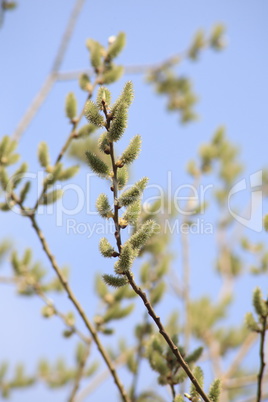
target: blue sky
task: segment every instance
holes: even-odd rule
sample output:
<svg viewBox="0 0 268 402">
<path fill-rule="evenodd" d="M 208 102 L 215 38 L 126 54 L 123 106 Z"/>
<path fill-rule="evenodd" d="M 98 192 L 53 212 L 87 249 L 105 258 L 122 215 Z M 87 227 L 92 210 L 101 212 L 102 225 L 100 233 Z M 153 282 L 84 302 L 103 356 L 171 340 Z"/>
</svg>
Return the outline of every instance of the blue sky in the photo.
<svg viewBox="0 0 268 402">
<path fill-rule="evenodd" d="M 150 183 L 167 188 L 167 172 L 171 170 L 174 188 L 189 181 L 185 172 L 185 166 L 188 160 L 194 158 L 200 145 L 209 140 L 218 125 L 225 125 L 228 136 L 241 149 L 241 159 L 245 166 L 245 177 L 267 165 L 267 135 L 268 123 L 267 102 L 268 84 L 267 75 L 268 67 L 267 46 L 268 28 L 267 21 L 268 5 L 266 1 L 240 0 L 217 1 L 213 0 L 194 1 L 168 0 L 164 2 L 138 0 L 134 2 L 120 0 L 115 2 L 86 1 L 78 21 L 60 71 L 85 70 L 89 65 L 85 40 L 92 37 L 106 45 L 108 37 L 122 31 L 127 33 L 127 45 L 117 61 L 125 65 L 138 65 L 158 63 L 170 56 L 186 49 L 197 29 L 203 28 L 208 33 L 217 22 L 225 25 L 227 46 L 223 52 L 204 51 L 197 63 L 185 62 L 181 67 L 181 72 L 190 76 L 199 99 L 196 109 L 201 119 L 187 126 L 180 126 L 177 115 L 165 112 L 165 99 L 156 96 L 152 87 L 146 84 L 144 75 L 133 75 L 125 77 L 111 87 L 114 97 L 119 93 L 126 79 L 134 80 L 135 100 L 130 110 L 129 127 L 119 148 L 123 149 L 131 137 L 138 133 L 143 137 L 142 154 L 133 167 L 133 181 L 145 175 L 150 178 Z M 12 133 L 48 74 L 74 3 L 70 0 L 29 0 L 25 2 L 18 0 L 18 7 L 14 12 L 6 13 L 4 23 L 0 31 L 1 72 L 0 85 L 1 135 Z M 61 332 L 62 326 L 56 318 L 48 322 L 40 317 L 41 301 L 16 297 L 12 288 L 1 286 L 0 297 L 0 318 L 5 321 L 0 337 L 2 356 L 14 364 L 18 361 L 27 361 L 30 370 L 34 368 L 37 360 L 44 355 L 52 360 L 59 355 L 65 356 L 68 362 L 72 363 L 72 340 L 62 341 Z M 94 276 L 96 272 L 106 272 L 109 268 L 98 254 L 97 247 L 100 236 L 96 235 L 89 239 L 82 235 L 66 234 L 66 227 L 55 228 L 55 217 L 42 217 L 40 222 L 61 265 L 66 264 L 72 267 L 71 282 L 76 294 L 92 316 L 98 304 L 94 296 Z M 53 160 L 58 153 L 70 129 L 64 110 L 64 103 L 67 92 L 73 91 L 76 95 L 81 109 L 85 97 L 79 88 L 76 81 L 57 82 L 42 107 L 24 134 L 19 144 L 19 150 L 34 172 L 38 167 L 36 152 L 38 144 L 42 141 L 48 142 Z M 17 248 L 21 251 L 30 246 L 34 248 L 35 257 L 48 265 L 42 250 L 28 222 L 17 216 L 1 213 L 0 235 L 14 237 Z M 191 262 L 193 267 L 192 292 L 195 297 L 204 293 L 199 281 L 209 275 L 215 255 L 203 256 L 203 247 L 213 244 L 212 239 L 193 236 Z M 251 291 L 259 280 L 245 277 L 237 289 L 244 297 L 243 305 L 238 302 L 233 319 L 239 315 L 239 322 L 250 304 Z M 20 402 L 38 399 L 40 402 L 54 400 L 52 394 L 39 385 L 33 390 L 24 393 L 14 392 L 10 401 Z M 97 184 L 92 190 L 92 199 L 107 188 L 101 184 Z M 82 168 L 77 181 L 82 187 L 85 182 L 86 169 Z M 174 264 L 179 267 L 180 262 L 179 249 L 175 238 L 173 248 L 178 254 Z M 101 389 L 89 400 L 101 401 L 103 397 Z M 64 401 L 65 392 L 58 392 L 57 401 Z M 200 253 L 204 259 L 205 268 L 199 269 Z M 205 282 L 212 280 L 217 290 L 218 279 L 209 277 Z M 56 297 L 56 301 L 66 310 L 66 303 Z M 170 311 L 166 304 L 161 308 L 162 314 Z M 255 240 L 263 239 L 263 235 L 252 234 Z M 82 214 L 78 222 L 91 219 Z M 110 401 L 117 401 L 115 392 Z M 107 382 L 108 386 L 112 389 L 112 382 Z M 66 158 L 65 163 L 70 165 L 70 160 Z"/>
</svg>

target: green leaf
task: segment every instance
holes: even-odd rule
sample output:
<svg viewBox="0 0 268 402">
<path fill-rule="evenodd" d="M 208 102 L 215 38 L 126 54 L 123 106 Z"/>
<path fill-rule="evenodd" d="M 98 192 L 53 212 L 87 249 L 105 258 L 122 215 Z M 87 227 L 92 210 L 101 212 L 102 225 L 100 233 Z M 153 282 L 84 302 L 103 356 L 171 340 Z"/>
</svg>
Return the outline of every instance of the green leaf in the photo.
<svg viewBox="0 0 268 402">
<path fill-rule="evenodd" d="M 225 32 L 225 28 L 223 25 L 219 24 L 215 26 L 212 31 L 210 41 L 210 46 L 216 50 L 222 50 L 225 45 L 224 43 L 223 36 Z"/>
<path fill-rule="evenodd" d="M 215 379 L 210 388 L 210 390 L 208 396 L 211 401 L 212 402 L 219 402 L 220 398 L 220 391 L 221 383 L 219 379 Z"/>
<path fill-rule="evenodd" d="M 107 311 L 103 318 L 104 322 L 106 322 L 106 323 L 112 320 L 119 319 L 121 319 L 129 315 L 133 310 L 135 305 L 134 304 L 130 304 L 130 305 L 124 308 L 121 308 L 119 304 L 116 304 L 107 310 Z"/>
<path fill-rule="evenodd" d="M 117 276 L 106 274 L 104 274 L 103 277 L 104 280 L 107 285 L 117 288 L 120 287 L 124 286 L 129 283 L 128 282 L 127 278 L 124 276 Z"/>
<path fill-rule="evenodd" d="M 101 253 L 104 257 L 113 257 L 116 252 L 112 246 L 106 238 L 101 238 L 100 241 L 99 245 L 99 249 Z"/>
<path fill-rule="evenodd" d="M 108 134 L 105 132 L 101 134 L 98 141 L 98 146 L 100 150 L 101 151 L 106 154 L 110 154 L 110 144 L 108 138 Z"/>
<path fill-rule="evenodd" d="M 0 181 L 2 189 L 5 191 L 9 182 L 9 177 L 6 170 L 3 166 L 0 166 Z"/>
<path fill-rule="evenodd" d="M 130 164 L 138 157 L 141 147 L 141 137 L 140 135 L 136 135 L 131 141 L 129 145 L 123 153 L 120 158 L 120 162 L 121 161 L 125 164 Z"/>
<path fill-rule="evenodd" d="M 55 314 L 55 311 L 53 306 L 47 305 L 42 308 L 41 312 L 44 318 L 49 318 Z"/>
<path fill-rule="evenodd" d="M 102 83 L 105 84 L 110 84 L 119 80 L 123 74 L 124 72 L 124 67 L 119 65 L 117 66 L 113 65 L 112 67 L 104 72 L 102 76 Z"/>
<path fill-rule="evenodd" d="M 142 193 L 145 188 L 148 181 L 148 177 L 145 177 L 140 180 L 134 184 L 131 188 L 127 190 L 120 196 L 118 201 L 120 206 L 128 206 L 137 201 L 140 197 Z"/>
<path fill-rule="evenodd" d="M 150 300 L 152 305 L 156 305 L 162 298 L 165 290 L 166 289 L 165 282 L 161 281 L 154 287 L 150 293 Z"/>
<path fill-rule="evenodd" d="M 91 91 L 92 87 L 90 83 L 90 79 L 88 75 L 84 73 L 80 75 L 79 80 L 79 85 L 82 90 L 89 92 Z"/>
<path fill-rule="evenodd" d="M 107 111 L 107 108 L 108 110 L 111 100 L 111 94 L 109 90 L 105 87 L 104 88 L 103 86 L 99 88 L 98 91 L 96 102 L 97 105 L 99 110 L 104 110 L 104 105 Z"/>
<path fill-rule="evenodd" d="M 65 107 L 65 111 L 67 116 L 71 121 L 76 117 L 77 111 L 77 102 L 74 93 L 70 92 L 67 96 L 66 98 Z"/>
<path fill-rule="evenodd" d="M 83 343 L 79 342 L 76 349 L 76 361 L 78 365 L 79 365 L 83 364 L 84 360 L 87 355 L 87 351 L 86 347 Z"/>
<path fill-rule="evenodd" d="M 200 386 L 203 387 L 204 379 L 204 377 L 202 369 L 198 366 L 195 366 L 193 370 L 193 374 L 197 380 Z M 194 385 L 191 382 L 190 393 L 191 397 L 194 398 L 199 398 L 199 394 L 196 389 Z"/>
<path fill-rule="evenodd" d="M 263 299 L 262 293 L 260 289 L 260 288 L 257 287 L 253 292 L 253 303 L 255 310 L 258 315 L 262 317 L 266 317 L 268 314 L 268 307 L 264 300 Z"/>
<path fill-rule="evenodd" d="M 152 369 L 162 375 L 165 376 L 168 374 L 169 369 L 167 366 L 166 360 L 165 360 L 163 355 L 158 352 L 160 351 L 153 350 L 152 351 L 149 356 L 149 362 L 151 366 Z"/>
<path fill-rule="evenodd" d="M 17 163 L 17 162 L 20 158 L 20 155 L 18 154 L 12 154 L 8 156 L 7 155 L 5 163 L 2 163 L 6 165 L 11 165 Z M 3 157 L 2 160 L 4 159 Z"/>
<path fill-rule="evenodd" d="M 108 293 L 108 289 L 106 285 L 101 276 L 97 275 L 95 282 L 95 288 L 99 297 L 103 299 Z"/>
<path fill-rule="evenodd" d="M 7 166 L 17 162 L 18 158 L 19 160 L 19 155 L 17 154 L 13 154 L 13 151 L 16 149 L 17 145 L 17 141 L 13 140 L 8 136 L 4 136 L 0 142 L 0 166 Z"/>
<path fill-rule="evenodd" d="M 1 6 L 3 10 L 12 10 L 16 8 L 17 7 L 17 3 L 13 1 L 4 1 Z"/>
<path fill-rule="evenodd" d="M 31 186 L 31 182 L 27 181 L 22 188 L 20 192 L 20 198 L 22 204 L 24 202 L 29 191 Z"/>
<path fill-rule="evenodd" d="M 19 183 L 20 183 L 24 176 L 28 168 L 28 167 L 27 163 L 22 163 L 22 164 L 14 173 L 11 178 L 13 186 L 13 188 L 16 188 Z"/>
<path fill-rule="evenodd" d="M 184 396 L 178 395 L 176 395 L 174 401 L 175 402 L 184 402 L 185 401 L 183 397 Z"/>
<path fill-rule="evenodd" d="M 63 190 L 59 189 L 55 190 L 52 191 L 52 192 L 45 194 L 44 194 L 40 204 L 46 205 L 54 203 L 60 198 L 61 198 L 63 194 Z"/>
<path fill-rule="evenodd" d="M 50 159 L 49 155 L 48 146 L 46 142 L 41 142 L 38 147 L 38 157 L 40 165 L 45 168 L 50 165 Z"/>
<path fill-rule="evenodd" d="M 80 138 L 89 136 L 91 134 L 95 131 L 96 131 L 96 126 L 94 124 L 90 123 L 83 126 L 78 130 L 76 138 Z"/>
<path fill-rule="evenodd" d="M 263 223 L 265 231 L 268 232 L 268 214 L 266 215 L 265 216 L 263 220 Z"/>
<path fill-rule="evenodd" d="M 104 126 L 105 123 L 102 115 L 100 115 L 98 107 L 93 101 L 89 100 L 86 104 L 84 110 L 84 114 L 87 119 L 93 124 L 98 127 Z"/>
<path fill-rule="evenodd" d="M 125 104 L 123 102 L 117 109 L 112 121 L 111 125 L 109 129 L 108 136 L 109 140 L 115 142 L 119 140 L 122 136 L 127 126 L 127 109 Z"/>
<path fill-rule="evenodd" d="M 157 225 L 154 221 L 150 220 L 148 220 L 141 226 L 139 230 L 132 235 L 128 241 L 134 249 L 139 250 L 143 247 L 151 236 L 155 233 L 157 229 Z"/>
<path fill-rule="evenodd" d="M 118 54 L 122 51 L 125 46 L 126 40 L 126 36 L 124 32 L 120 32 L 114 39 L 115 40 L 112 40 L 108 49 L 106 58 L 111 59 L 113 59 L 118 56 Z"/>
<path fill-rule="evenodd" d="M 87 160 L 89 165 L 94 173 L 95 173 L 101 177 L 107 177 L 109 173 L 109 169 L 107 165 L 99 158 L 94 154 L 88 151 L 86 153 Z"/>
<path fill-rule="evenodd" d="M 96 202 L 96 207 L 101 217 L 105 218 L 109 218 L 113 217 L 113 213 L 110 205 L 109 202 L 108 198 L 106 194 L 102 193 L 103 194 L 100 194 Z"/>
<path fill-rule="evenodd" d="M 130 205 L 129 205 L 127 209 L 123 215 L 123 219 L 127 221 L 129 225 L 136 225 L 137 222 L 141 212 L 141 204 L 140 199 L 137 199 L 135 202 Z"/>
<path fill-rule="evenodd" d="M 185 361 L 189 364 L 196 362 L 201 356 L 203 351 L 203 347 L 199 347 L 196 349 L 190 354 L 185 358 Z"/>
<path fill-rule="evenodd" d="M 134 253 L 130 244 L 128 243 L 124 243 L 126 244 L 122 245 L 120 255 L 118 260 L 115 264 L 115 271 L 117 274 L 121 274 L 126 272 L 129 271 L 133 263 L 134 259 Z"/>
<path fill-rule="evenodd" d="M 125 185 L 127 184 L 128 178 L 128 171 L 127 167 L 123 166 L 123 167 L 118 169 L 117 172 L 117 179 L 118 189 L 121 190 L 122 190 Z"/>
<path fill-rule="evenodd" d="M 260 328 L 257 322 L 256 322 L 252 313 L 248 312 L 247 314 L 246 312 L 245 320 L 247 327 L 252 331 L 260 332 Z"/>
<path fill-rule="evenodd" d="M 128 108 L 129 108 L 132 103 L 134 98 L 134 94 L 133 85 L 132 81 L 128 81 L 125 85 L 121 94 L 113 106 L 111 112 L 113 116 L 115 114 L 118 107 L 123 104 Z"/>
<path fill-rule="evenodd" d="M 63 181 L 67 180 L 73 177 L 79 170 L 79 166 L 77 165 L 70 167 L 60 172 L 57 178 L 58 180 Z"/>
<path fill-rule="evenodd" d="M 24 255 L 21 262 L 22 264 L 22 265 L 26 266 L 29 265 L 32 259 L 32 250 L 30 249 L 26 249 L 24 253 Z"/>
<path fill-rule="evenodd" d="M 104 50 L 103 46 L 98 42 L 92 39 L 88 39 L 86 42 L 86 45 L 88 49 L 90 52 L 90 57 L 92 66 L 97 70 L 101 66 L 102 62 L 102 57 Z"/>
<path fill-rule="evenodd" d="M 2 364 L 1 362 L 0 369 L 0 379 L 1 383 L 4 378 L 7 372 L 8 368 L 8 364 L 7 362 L 3 362 Z"/>
<path fill-rule="evenodd" d="M 193 41 L 192 45 L 191 45 L 189 50 L 188 53 L 189 58 L 193 59 L 191 60 L 195 60 L 198 58 L 200 50 L 205 46 L 205 41 L 204 32 L 203 30 L 199 30 L 196 34 Z"/>
</svg>

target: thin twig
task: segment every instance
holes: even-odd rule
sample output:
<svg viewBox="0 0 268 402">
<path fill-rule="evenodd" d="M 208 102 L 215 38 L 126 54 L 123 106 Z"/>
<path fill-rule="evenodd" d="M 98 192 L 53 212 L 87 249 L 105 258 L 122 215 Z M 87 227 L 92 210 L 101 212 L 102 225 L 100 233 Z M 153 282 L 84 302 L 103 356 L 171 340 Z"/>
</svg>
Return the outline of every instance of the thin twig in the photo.
<svg viewBox="0 0 268 402">
<path fill-rule="evenodd" d="M 61 271 L 57 263 L 55 258 L 52 254 L 45 238 L 37 223 L 34 215 L 29 215 L 33 227 L 39 239 L 46 254 L 62 285 L 66 291 L 70 300 L 72 302 L 89 331 L 99 351 L 107 365 L 114 380 L 122 397 L 125 402 L 130 402 L 126 392 L 123 385 L 120 380 L 118 376 L 114 366 L 110 359 L 110 358 L 103 346 L 93 325 L 92 325 L 82 307 L 75 296 L 68 283 Z"/>
<path fill-rule="evenodd" d="M 185 372 L 195 387 L 200 396 L 204 399 L 205 402 L 210 402 L 210 401 L 195 377 L 192 372 L 188 365 L 183 358 L 178 348 L 167 333 L 161 321 L 159 316 L 157 316 L 153 308 L 146 295 L 142 290 L 135 282 L 133 276 L 131 272 L 127 271 L 125 274 L 127 278 L 130 285 L 135 292 L 142 300 L 147 310 L 149 315 L 151 316 L 158 328 L 160 333 L 163 337 L 168 345 L 175 356 L 178 362 Z M 121 251 L 121 240 L 120 227 L 118 217 L 118 209 L 117 202 L 118 192 L 117 169 L 115 162 L 113 143 L 111 140 L 110 145 L 110 153 L 113 170 L 113 184 L 114 206 L 114 221 L 116 230 L 115 235 L 116 239 L 119 255 Z M 109 121 L 107 121 L 107 126 L 109 129 Z"/>
<path fill-rule="evenodd" d="M 131 388 L 131 396 L 132 402 L 136 402 L 136 391 L 140 370 L 140 364 L 142 359 L 144 346 L 144 337 L 146 333 L 146 331 L 144 331 L 144 327 L 147 325 L 148 321 L 148 316 L 146 315 L 145 314 L 143 326 L 141 326 L 140 331 L 137 348 L 135 365 L 136 369 L 135 373 L 133 374 L 133 378 Z"/>
<path fill-rule="evenodd" d="M 40 284 L 34 283 L 36 284 L 31 284 L 31 288 L 35 293 L 45 304 L 53 309 L 53 311 L 54 315 L 58 316 L 62 321 L 68 328 L 72 333 L 76 333 L 81 340 L 87 344 L 89 344 L 90 340 L 89 338 L 88 338 L 80 331 L 78 329 L 75 325 L 69 325 L 66 321 L 66 315 L 58 310 L 55 305 L 53 301 L 47 297 L 41 288 Z M 18 284 L 26 282 L 27 285 L 27 279 L 23 277 L 2 277 L 1 275 L 0 279 L 0 283 L 9 284 Z"/>
<path fill-rule="evenodd" d="M 13 277 L 7 277 L 1 276 L 0 279 L 0 283 L 8 284 L 12 284 L 17 283 L 19 282 L 19 278 Z"/>
<path fill-rule="evenodd" d="M 183 293 L 182 293 L 184 305 L 184 345 L 185 353 L 187 354 L 189 347 L 190 338 L 191 332 L 191 318 L 189 313 L 190 303 L 190 273 L 189 250 L 189 234 L 182 231 L 181 235 L 182 253 L 183 277 L 182 275 L 183 285 Z"/>
<path fill-rule="evenodd" d="M 86 349 L 83 357 L 79 363 L 78 370 L 77 368 L 77 373 L 72 391 L 69 399 L 68 402 L 75 402 L 76 398 L 76 395 L 78 391 L 80 383 L 83 377 L 86 363 L 88 358 L 90 349 L 90 345 L 88 345 Z"/>
<path fill-rule="evenodd" d="M 110 376 L 110 372 L 109 369 L 106 369 L 100 373 L 96 376 L 94 378 L 91 383 L 88 384 L 78 395 L 76 399 L 76 402 L 80 402 L 84 401 L 86 397 L 90 394 L 104 382 Z M 129 351 L 127 351 L 127 352 L 119 356 L 114 362 L 114 366 L 117 368 L 125 364 L 128 356 Z"/>
<path fill-rule="evenodd" d="M 59 71 L 67 45 L 74 27 L 75 22 L 85 0 L 77 0 L 77 2 L 71 16 L 56 57 L 49 75 L 46 79 L 43 85 L 32 102 L 13 134 L 14 140 L 19 140 L 21 136 L 28 126 L 45 100 L 55 82 L 57 81 L 77 80 L 81 74 L 86 73 L 92 74 L 94 70 L 86 69 L 82 69 L 78 71 L 64 72 Z M 153 64 L 135 65 L 125 66 L 125 74 L 131 75 L 132 74 L 145 74 L 151 71 L 156 71 L 160 70 L 164 67 L 172 66 L 188 56 L 188 51 L 183 51 L 185 52 L 178 53 L 167 58 L 162 61 Z M 203 47 L 208 46 L 209 42 L 206 42 Z"/>
<path fill-rule="evenodd" d="M 20 201 L 14 193 L 12 193 L 11 196 L 14 201 L 20 206 L 22 214 L 23 214 L 29 218 L 32 224 L 32 226 L 42 246 L 44 251 L 48 258 L 59 280 L 66 292 L 70 300 L 76 309 L 90 333 L 113 378 L 116 385 L 121 395 L 124 402 L 130 402 L 130 401 L 122 383 L 121 382 L 118 376 L 114 366 L 108 354 L 104 348 L 93 325 L 92 325 L 87 316 L 81 305 L 75 296 L 60 268 L 54 256 L 51 251 L 45 238 L 36 220 L 35 213 L 29 213 L 24 207 Z"/>
<path fill-rule="evenodd" d="M 21 136 L 28 126 L 45 100 L 57 79 L 57 73 L 62 63 L 68 45 L 78 17 L 83 5 L 86 0 L 77 0 L 73 9 L 67 25 L 59 47 L 55 58 L 52 64 L 51 70 L 49 74 L 41 88 L 35 97 L 24 115 L 19 123 L 12 136 L 14 140 L 19 140 Z"/>
<path fill-rule="evenodd" d="M 98 75 L 92 85 L 91 90 L 88 94 L 82 109 L 78 118 L 74 119 L 72 123 L 72 128 L 70 132 L 55 161 L 55 165 L 60 162 L 70 145 L 72 141 L 76 136 L 77 132 L 77 128 L 83 117 L 84 113 L 84 108 L 88 100 L 91 98 L 95 88 L 98 84 Z M 49 182 L 45 181 L 39 197 L 38 198 L 33 209 L 35 211 L 36 211 L 42 200 L 42 199 L 48 188 L 48 183 Z"/>
<path fill-rule="evenodd" d="M 255 333 L 251 332 L 244 341 L 242 345 L 240 347 L 237 354 L 234 359 L 228 370 L 224 375 L 222 379 L 223 385 L 225 381 L 226 380 L 227 380 L 233 376 L 233 372 L 234 374 L 241 363 L 241 362 L 248 352 L 251 347 L 252 347 L 258 336 L 257 333 Z"/>
<path fill-rule="evenodd" d="M 205 402 L 211 402 L 199 384 L 188 365 L 183 358 L 177 347 L 172 340 L 165 330 L 165 329 L 161 321 L 159 316 L 157 316 L 146 295 L 138 285 L 134 282 L 133 276 L 130 272 L 126 272 L 126 276 L 128 279 L 129 283 L 136 294 L 138 294 L 142 300 L 147 310 L 149 315 L 151 316 L 158 328 L 160 333 L 163 337 L 173 353 L 176 358 L 178 362 L 186 373 L 188 377 L 191 381 L 195 387 L 200 396 L 204 399 Z"/>
<path fill-rule="evenodd" d="M 87 337 L 73 324 L 74 325 L 69 325 L 66 321 L 66 315 L 60 312 L 56 307 L 53 301 L 47 297 L 38 284 L 36 284 L 32 286 L 38 296 L 43 300 L 46 305 L 53 308 L 54 315 L 58 316 L 67 327 L 74 333 L 76 333 L 81 340 L 88 345 L 89 344 L 91 340 Z"/>
<path fill-rule="evenodd" d="M 241 388 L 247 386 L 251 386 L 256 384 L 256 375 L 249 375 L 244 377 L 232 378 L 228 379 L 223 385 L 225 388 L 230 389 Z M 268 380 L 268 376 L 266 376 L 262 379 Z"/>
<path fill-rule="evenodd" d="M 264 350 L 265 342 L 265 338 L 267 327 L 266 329 L 267 321 L 267 315 L 266 315 L 262 317 L 262 328 L 260 334 L 260 347 L 259 351 L 260 361 L 260 367 L 258 375 L 257 395 L 257 401 L 255 402 L 261 402 L 262 392 L 262 383 L 265 366 L 265 355 Z"/>
</svg>

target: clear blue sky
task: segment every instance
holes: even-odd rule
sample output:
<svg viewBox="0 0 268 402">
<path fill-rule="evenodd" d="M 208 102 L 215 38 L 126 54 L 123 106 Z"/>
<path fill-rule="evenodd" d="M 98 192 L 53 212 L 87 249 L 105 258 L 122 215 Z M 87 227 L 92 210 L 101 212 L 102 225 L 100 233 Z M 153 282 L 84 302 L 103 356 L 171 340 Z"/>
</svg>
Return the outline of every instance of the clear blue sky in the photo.
<svg viewBox="0 0 268 402">
<path fill-rule="evenodd" d="M 182 66 L 182 71 L 190 75 L 200 100 L 196 108 L 201 119 L 183 128 L 179 123 L 176 115 L 166 113 L 164 99 L 155 96 L 153 88 L 145 84 L 144 76 L 136 75 L 125 77 L 111 89 L 115 94 L 119 93 L 126 79 L 134 80 L 135 100 L 130 112 L 129 128 L 122 146 L 137 132 L 143 136 L 142 154 L 133 168 L 133 180 L 147 174 L 151 183 L 167 187 L 167 172 L 172 171 L 174 188 L 187 182 L 185 167 L 187 161 L 196 155 L 199 145 L 208 140 L 218 126 L 224 124 L 230 139 L 240 147 L 242 161 L 246 166 L 245 177 L 267 165 L 267 142 L 268 120 L 267 105 L 268 83 L 267 77 L 268 65 L 267 47 L 268 29 L 267 21 L 268 3 L 264 0 L 211 0 L 195 1 L 167 0 L 163 2 L 137 0 L 133 2 L 120 0 L 115 2 L 109 1 L 86 1 L 76 27 L 62 66 L 61 71 L 80 70 L 89 66 L 85 40 L 92 37 L 106 45 L 108 37 L 124 30 L 127 36 L 127 45 L 118 61 L 126 65 L 153 64 L 186 49 L 197 29 L 202 28 L 208 33 L 217 22 L 226 25 L 227 48 L 222 52 L 204 51 L 198 63 L 187 63 Z M 74 3 L 74 0 L 18 1 L 18 7 L 14 12 L 6 13 L 4 23 L 0 31 L 0 44 L 1 64 L 0 85 L 1 135 L 12 133 L 48 74 Z M 64 356 L 71 364 L 73 340 L 61 340 L 62 324 L 55 318 L 48 322 L 40 317 L 41 303 L 33 298 L 27 299 L 16 297 L 12 288 L 0 286 L 0 315 L 2 324 L 0 336 L 1 358 L 10 360 L 12 365 L 19 361 L 27 362 L 28 371 L 33 370 L 38 359 L 45 355 L 53 361 L 58 355 Z M 92 318 L 98 305 L 93 295 L 95 272 L 106 272 L 111 267 L 97 253 L 99 234 L 89 240 L 83 235 L 67 235 L 65 227 L 55 229 L 55 218 L 40 217 L 40 222 L 60 263 L 71 266 L 71 284 Z M 67 92 L 74 91 L 82 108 L 84 96 L 75 81 L 56 83 L 47 99 L 20 141 L 19 150 L 33 172 L 38 168 L 36 150 L 40 141 L 47 141 L 50 147 L 52 159 L 56 157 L 69 131 L 69 125 L 64 113 L 64 102 Z M 17 216 L 1 213 L 0 237 L 14 236 L 17 248 L 21 251 L 30 246 L 34 248 L 35 258 L 48 263 L 28 222 Z M 207 268 L 203 268 L 208 276 L 214 256 L 203 256 L 203 249 L 208 243 L 213 248 L 213 240 L 199 237 L 192 240 L 193 296 L 201 295 L 200 280 L 204 275 L 199 266 L 201 253 Z M 64 401 L 66 393 L 60 392 L 54 396 L 41 385 L 24 393 L 13 392 L 11 402 L 26 402 L 37 399 L 41 402 Z M 235 310 L 239 317 L 239 323 L 250 305 L 251 291 L 259 280 L 245 278 L 238 290 L 245 300 Z M 116 392 L 111 381 L 107 383 L 111 402 L 117 401 Z M 88 400 L 102 401 L 105 395 L 101 389 Z M 83 167 L 76 181 L 83 187 L 86 171 Z M 92 188 L 92 199 L 95 200 L 102 188 Z M 56 300 L 64 310 L 67 304 L 56 296 Z M 83 222 L 89 218 L 82 214 L 76 221 Z M 179 254 L 173 265 L 180 265 Z M 253 234 L 255 241 L 264 237 Z M 163 306 L 161 312 L 169 311 L 168 306 Z M 216 290 L 219 283 L 213 278 Z M 178 247 L 175 238 L 174 251 Z"/>
</svg>

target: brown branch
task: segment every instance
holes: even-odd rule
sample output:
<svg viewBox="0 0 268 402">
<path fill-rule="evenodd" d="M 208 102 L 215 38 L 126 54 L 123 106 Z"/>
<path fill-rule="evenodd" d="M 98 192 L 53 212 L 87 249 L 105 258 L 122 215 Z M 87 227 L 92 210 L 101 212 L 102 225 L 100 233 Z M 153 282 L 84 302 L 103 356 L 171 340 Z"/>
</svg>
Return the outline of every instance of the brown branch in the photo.
<svg viewBox="0 0 268 402">
<path fill-rule="evenodd" d="M 54 256 L 51 252 L 44 236 L 37 223 L 34 215 L 29 215 L 32 225 L 52 266 L 57 275 L 69 298 L 79 314 L 90 333 L 97 347 L 105 362 L 108 367 L 110 372 L 113 377 L 114 381 L 117 386 L 122 398 L 126 402 L 130 402 L 126 392 L 123 385 L 120 380 L 113 364 L 111 361 L 109 356 L 102 345 L 97 333 L 94 327 L 89 320 L 85 312 L 75 296 L 68 283 L 61 271 L 58 265 Z"/>
<path fill-rule="evenodd" d="M 262 328 L 260 334 L 260 347 L 259 351 L 260 361 L 260 367 L 258 375 L 257 396 L 257 401 L 255 402 L 261 402 L 262 392 L 262 383 L 265 366 L 265 356 L 264 352 L 265 338 L 267 327 L 266 329 L 268 315 L 261 317 L 262 324 Z"/>
<path fill-rule="evenodd" d="M 36 220 L 35 213 L 29 213 L 24 207 L 20 201 L 14 193 L 12 193 L 11 196 L 14 201 L 20 206 L 22 214 L 30 219 L 33 228 L 42 246 L 44 251 L 48 258 L 61 284 L 65 290 L 70 300 L 86 326 L 90 333 L 113 378 L 116 385 L 121 395 L 124 402 L 130 402 L 130 401 L 122 383 L 121 382 L 118 376 L 114 366 L 108 354 L 104 348 L 93 325 L 92 325 L 78 300 L 74 294 L 62 272 L 54 256 L 51 251 L 45 238 Z"/>
<path fill-rule="evenodd" d="M 136 294 L 138 294 L 142 300 L 147 310 L 149 315 L 151 316 L 158 328 L 160 333 L 163 337 L 173 353 L 176 358 L 178 362 L 186 373 L 188 377 L 191 381 L 195 387 L 200 396 L 204 399 L 205 402 L 211 402 L 199 384 L 188 365 L 183 358 L 177 347 L 172 340 L 165 330 L 163 324 L 162 324 L 159 316 L 157 316 L 146 295 L 139 286 L 138 287 L 133 278 L 133 276 L 129 271 L 125 274 L 128 279 L 129 283 Z"/>
<path fill-rule="evenodd" d="M 126 271 L 125 275 L 128 279 L 130 285 L 135 292 L 142 300 L 147 310 L 149 315 L 151 316 L 158 328 L 160 333 L 163 337 L 168 345 L 175 356 L 178 362 L 185 372 L 195 387 L 200 396 L 202 397 L 205 402 L 210 402 L 210 401 L 195 377 L 192 372 L 188 365 L 183 358 L 179 350 L 165 330 L 164 326 L 163 326 L 159 316 L 157 316 L 145 293 L 142 290 L 134 281 L 133 275 L 130 271 Z M 110 154 L 112 163 L 113 171 L 113 183 L 114 205 L 114 221 L 116 230 L 115 235 L 116 239 L 119 255 L 121 251 L 121 240 L 120 227 L 118 219 L 118 209 L 117 204 L 118 190 L 117 171 L 117 167 L 115 164 L 114 151 L 113 144 L 114 143 L 110 142 Z"/>
<path fill-rule="evenodd" d="M 62 63 L 68 45 L 78 17 L 83 5 L 86 0 L 77 0 L 68 22 L 66 29 L 63 36 L 55 58 L 53 62 L 51 70 L 49 74 L 41 88 L 35 97 L 24 115 L 19 123 L 12 136 L 16 140 L 18 141 L 34 117 L 48 95 L 50 91 L 57 79 L 57 74 Z"/>
</svg>

